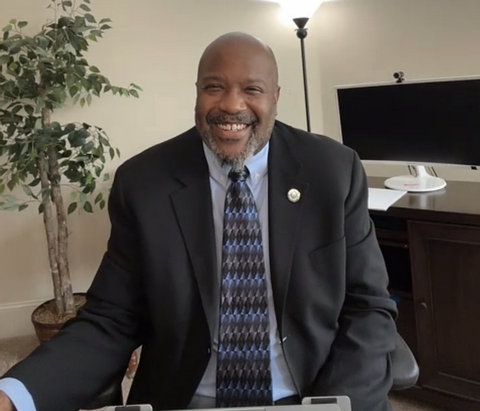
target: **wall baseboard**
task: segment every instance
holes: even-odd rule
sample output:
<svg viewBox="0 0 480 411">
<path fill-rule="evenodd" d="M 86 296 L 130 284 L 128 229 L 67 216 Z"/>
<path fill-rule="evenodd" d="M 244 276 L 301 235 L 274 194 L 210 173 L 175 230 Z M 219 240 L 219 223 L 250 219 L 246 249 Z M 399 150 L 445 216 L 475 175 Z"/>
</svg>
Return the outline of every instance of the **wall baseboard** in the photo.
<svg viewBox="0 0 480 411">
<path fill-rule="evenodd" d="M 46 300 L 42 299 L 40 300 L 33 300 L 10 303 L 6 303 L 0 304 L 0 338 L 6 338 L 30 335 L 35 333 L 31 320 L 31 314 L 36 307 Z"/>
</svg>

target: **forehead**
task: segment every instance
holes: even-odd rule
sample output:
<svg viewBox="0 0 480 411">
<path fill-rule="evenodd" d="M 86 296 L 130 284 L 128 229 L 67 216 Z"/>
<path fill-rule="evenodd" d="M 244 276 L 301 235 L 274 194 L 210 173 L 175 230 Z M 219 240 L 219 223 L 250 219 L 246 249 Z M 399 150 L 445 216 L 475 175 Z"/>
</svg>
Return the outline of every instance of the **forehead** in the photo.
<svg viewBox="0 0 480 411">
<path fill-rule="evenodd" d="M 277 80 L 276 65 L 275 61 L 268 49 L 257 43 L 241 41 L 230 41 L 218 44 L 212 44 L 205 52 L 200 61 L 198 72 L 198 80 L 202 80 L 207 78 L 214 77 L 236 80 L 244 79 L 256 80 L 266 82 L 272 82 L 276 84 Z"/>
</svg>

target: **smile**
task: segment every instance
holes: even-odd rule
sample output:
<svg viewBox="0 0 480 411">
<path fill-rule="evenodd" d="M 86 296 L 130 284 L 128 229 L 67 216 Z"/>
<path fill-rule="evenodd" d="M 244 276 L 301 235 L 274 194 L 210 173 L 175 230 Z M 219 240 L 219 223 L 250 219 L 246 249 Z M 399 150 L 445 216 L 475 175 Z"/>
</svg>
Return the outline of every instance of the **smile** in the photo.
<svg viewBox="0 0 480 411">
<path fill-rule="evenodd" d="M 231 124 L 227 123 L 225 124 L 216 124 L 216 126 L 225 131 L 230 131 L 234 132 L 243 130 L 249 126 L 245 124 Z"/>
</svg>

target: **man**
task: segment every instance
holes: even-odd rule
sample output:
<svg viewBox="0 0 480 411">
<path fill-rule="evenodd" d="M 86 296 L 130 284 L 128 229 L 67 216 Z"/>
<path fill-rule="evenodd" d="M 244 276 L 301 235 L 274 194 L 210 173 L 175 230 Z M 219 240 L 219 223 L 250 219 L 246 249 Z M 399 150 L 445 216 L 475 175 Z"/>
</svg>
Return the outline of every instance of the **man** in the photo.
<svg viewBox="0 0 480 411">
<path fill-rule="evenodd" d="M 260 264 L 267 276 L 269 343 L 268 399 L 276 403 L 298 402 L 301 397 L 317 395 L 349 395 L 354 411 L 382 411 L 390 409 L 387 397 L 391 384 L 389 353 L 394 349 L 395 307 L 387 292 L 387 274 L 368 213 L 366 179 L 356 153 L 324 136 L 316 136 L 275 121 L 279 92 L 277 66 L 272 50 L 259 40 L 244 33 L 227 33 L 210 44 L 201 57 L 198 69 L 195 115 L 196 127 L 127 161 L 117 171 L 109 204 L 112 229 L 107 251 L 89 291 L 86 307 L 62 332 L 5 375 L 27 389 L 38 411 L 78 409 L 118 373 L 124 372 L 132 350 L 142 344 L 142 356 L 129 396 L 129 403 L 151 403 L 155 409 L 213 406 L 219 388 L 215 386 L 217 358 L 223 357 L 222 334 L 218 337 L 221 293 L 223 202 L 230 185 L 228 172 L 248 169 L 247 185 L 253 193 L 260 222 L 264 261 Z M 3 394 L 3 403 L 11 403 Z"/>
</svg>

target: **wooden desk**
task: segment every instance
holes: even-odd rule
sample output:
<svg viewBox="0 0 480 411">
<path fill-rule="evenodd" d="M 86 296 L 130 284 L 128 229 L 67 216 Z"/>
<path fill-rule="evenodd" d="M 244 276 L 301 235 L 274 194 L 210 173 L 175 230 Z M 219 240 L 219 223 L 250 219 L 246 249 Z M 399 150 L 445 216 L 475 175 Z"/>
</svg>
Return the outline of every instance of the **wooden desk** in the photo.
<svg viewBox="0 0 480 411">
<path fill-rule="evenodd" d="M 390 292 L 399 299 L 398 328 L 416 356 L 420 369 L 420 377 L 417 387 L 406 391 L 405 395 L 414 396 L 449 409 L 459 411 L 480 410 L 480 183 L 462 182 L 448 182 L 447 187 L 441 191 L 429 193 L 408 193 L 386 211 L 370 211 L 390 276 Z M 373 177 L 368 179 L 370 187 L 383 187 L 383 179 Z"/>
</svg>

